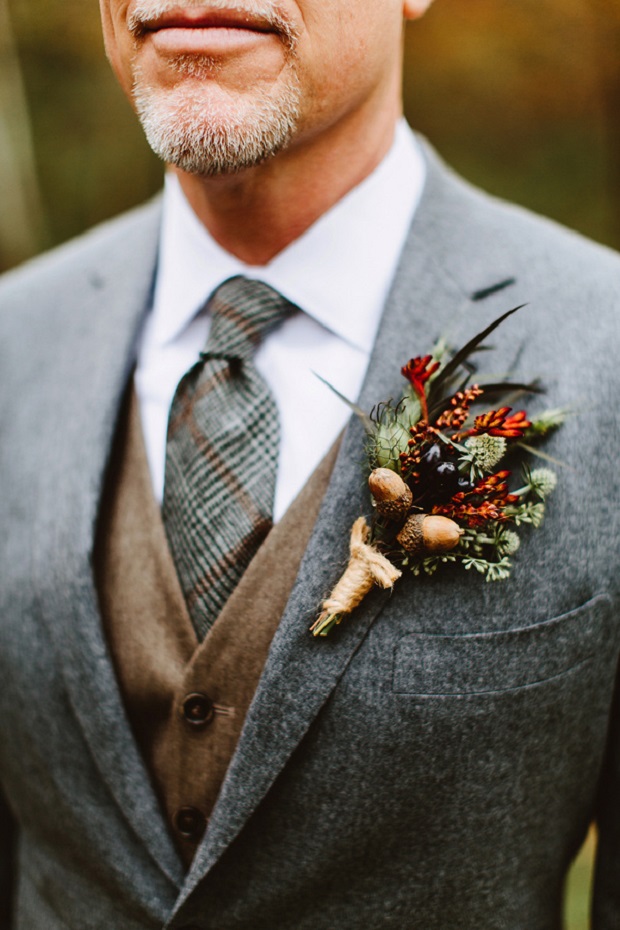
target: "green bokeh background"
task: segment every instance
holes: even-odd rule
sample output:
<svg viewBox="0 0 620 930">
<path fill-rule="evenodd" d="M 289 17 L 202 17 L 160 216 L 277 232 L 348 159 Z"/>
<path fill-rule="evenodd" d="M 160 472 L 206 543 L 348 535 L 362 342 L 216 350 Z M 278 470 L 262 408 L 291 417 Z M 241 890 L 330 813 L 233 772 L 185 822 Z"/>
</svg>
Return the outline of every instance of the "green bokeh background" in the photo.
<svg viewBox="0 0 620 930">
<path fill-rule="evenodd" d="M 490 191 L 552 217 L 606 244 L 620 246 L 620 0 L 437 0 L 427 17 L 407 30 L 404 93 L 406 114 L 413 126 L 426 134 L 446 159 L 466 177 Z M 103 53 L 96 0 L 0 0 L 0 269 L 8 267 L 146 199 L 160 187 L 163 170 L 146 145 L 130 109 L 113 80 Z M 587 904 L 594 839 L 590 837 L 571 873 L 567 901 L 567 930 L 586 930 Z"/>
<path fill-rule="evenodd" d="M 602 242 L 620 246 L 620 67 L 617 50 L 620 46 L 620 0 L 437 0 L 426 18 L 408 27 L 406 43 L 405 106 L 410 122 L 428 136 L 446 159 L 471 180 L 493 192 L 555 218 Z M 130 109 L 115 84 L 103 53 L 96 0 L 0 0 L 0 133 L 24 149 L 24 121 L 18 109 L 17 77 L 23 84 L 35 165 L 28 175 L 25 157 L 19 158 L 32 208 L 26 211 L 31 229 L 21 242 L 14 208 L 12 217 L 6 207 L 16 188 L 0 155 L 0 225 L 0 267 L 9 267 L 29 253 L 63 240 L 149 196 L 161 185 L 162 169 L 148 149 Z M 7 24 L 11 25 L 21 73 L 8 65 Z M 40 212 L 33 193 L 38 186 Z"/>
</svg>

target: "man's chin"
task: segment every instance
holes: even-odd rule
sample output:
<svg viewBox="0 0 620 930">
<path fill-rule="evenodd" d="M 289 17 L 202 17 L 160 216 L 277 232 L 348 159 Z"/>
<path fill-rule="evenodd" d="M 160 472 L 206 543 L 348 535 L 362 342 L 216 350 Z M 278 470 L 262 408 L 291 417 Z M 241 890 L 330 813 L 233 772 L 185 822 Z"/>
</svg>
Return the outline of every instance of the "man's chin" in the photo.
<svg viewBox="0 0 620 930">
<path fill-rule="evenodd" d="M 251 96 L 233 95 L 213 84 L 207 88 L 203 82 L 189 78 L 182 85 L 169 92 L 153 90 L 136 81 L 134 97 L 135 106 L 150 146 L 161 159 L 189 173 L 206 177 L 235 174 L 261 164 L 287 147 L 295 133 L 299 117 L 299 93 L 297 83 L 292 78 L 276 97 L 257 93 Z"/>
</svg>

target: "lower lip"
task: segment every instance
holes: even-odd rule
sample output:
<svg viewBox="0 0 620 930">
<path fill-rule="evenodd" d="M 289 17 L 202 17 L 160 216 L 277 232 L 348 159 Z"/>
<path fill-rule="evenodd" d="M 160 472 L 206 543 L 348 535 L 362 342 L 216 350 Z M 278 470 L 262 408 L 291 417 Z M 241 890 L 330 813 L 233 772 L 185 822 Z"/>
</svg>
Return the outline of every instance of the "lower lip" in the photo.
<svg viewBox="0 0 620 930">
<path fill-rule="evenodd" d="M 234 53 L 252 49 L 274 38 L 273 33 L 241 28 L 210 27 L 206 28 L 196 27 L 191 28 L 172 27 L 156 30 L 149 34 L 157 51 L 170 54 L 187 54 L 217 55 Z"/>
</svg>

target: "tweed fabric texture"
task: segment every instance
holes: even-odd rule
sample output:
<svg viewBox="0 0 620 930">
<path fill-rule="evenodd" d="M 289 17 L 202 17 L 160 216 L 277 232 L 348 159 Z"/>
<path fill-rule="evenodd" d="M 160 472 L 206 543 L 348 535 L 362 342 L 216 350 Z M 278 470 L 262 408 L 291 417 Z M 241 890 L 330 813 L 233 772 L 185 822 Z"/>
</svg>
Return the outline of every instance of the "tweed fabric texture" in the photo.
<svg viewBox="0 0 620 930">
<path fill-rule="evenodd" d="M 399 391 L 402 361 L 444 332 L 469 337 L 513 305 L 530 302 L 497 339 L 493 371 L 513 370 L 517 379 L 544 376 L 548 396 L 533 398 L 537 409 L 574 404 L 576 374 L 589 407 L 549 438 L 544 450 L 566 464 L 540 530 L 525 534 L 511 579 L 496 585 L 450 569 L 428 578 L 404 577 L 393 593 L 376 590 L 328 640 L 318 644 L 308 632 L 320 602 L 343 571 L 351 522 L 371 506 L 363 476 L 365 430 L 356 417 L 349 425 L 315 526 L 202 843 L 186 876 L 130 728 L 102 627 L 92 569 L 92 548 L 110 451 L 151 292 L 157 256 L 159 217 L 156 206 L 117 221 L 0 280 L 0 681 L 0 792 L 20 833 L 15 855 L 11 829 L 0 832 L 0 889 L 15 888 L 11 930 L 177 930 L 192 925 L 205 930 L 554 930 L 562 926 L 562 888 L 568 866 L 595 814 L 599 840 L 591 930 L 618 930 L 620 920 L 620 692 L 615 691 L 620 618 L 620 447 L 620 260 L 610 252 L 473 190 L 446 171 L 429 151 L 427 184 L 384 312 L 359 405 L 364 410 Z M 471 296 L 510 278 L 515 284 L 482 300 Z M 468 662 L 447 671 L 447 658 Z"/>
<path fill-rule="evenodd" d="M 199 639 L 203 640 L 272 526 L 272 517 L 280 435 L 277 407 L 269 389 L 253 364 L 253 354 L 264 337 L 283 322 L 295 308 L 279 294 L 264 283 L 238 276 L 225 281 L 208 300 L 207 307 L 213 318 L 207 345 L 198 362 L 181 380 L 171 406 L 168 430 L 163 513 L 167 536 L 192 621 Z"/>
<path fill-rule="evenodd" d="M 186 866 L 192 862 L 200 837 L 181 834 L 175 821 L 178 810 L 189 805 L 210 818 L 265 662 L 273 635 L 284 611 L 333 469 L 337 445 L 327 454 L 260 549 L 204 641 L 199 644 L 189 616 L 166 539 L 159 506 L 154 497 L 142 434 L 137 396 L 132 392 L 117 431 L 112 467 L 108 475 L 94 561 L 103 621 L 129 721 L 162 807 L 173 840 Z M 203 726 L 189 724 L 182 708 L 189 694 L 205 694 L 213 703 L 213 717 Z"/>
</svg>

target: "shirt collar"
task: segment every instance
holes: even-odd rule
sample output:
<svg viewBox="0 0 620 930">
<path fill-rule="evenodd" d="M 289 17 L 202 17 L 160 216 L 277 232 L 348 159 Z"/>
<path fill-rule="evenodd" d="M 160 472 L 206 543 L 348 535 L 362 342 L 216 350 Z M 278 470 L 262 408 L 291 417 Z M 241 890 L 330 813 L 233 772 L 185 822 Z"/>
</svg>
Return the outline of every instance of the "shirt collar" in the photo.
<svg viewBox="0 0 620 930">
<path fill-rule="evenodd" d="M 309 229 L 265 266 L 249 266 L 220 247 L 191 210 L 174 173 L 166 176 L 158 265 L 151 322 L 151 338 L 159 345 L 172 343 L 180 336 L 205 303 L 209 295 L 227 278 L 240 274 L 261 280 L 272 286 L 311 317 L 349 343 L 366 352 L 371 350 L 382 311 L 408 230 L 422 193 L 426 172 L 424 160 L 415 136 L 402 120 L 397 126 L 394 142 L 386 157 L 371 174 L 315 222 Z"/>
</svg>

